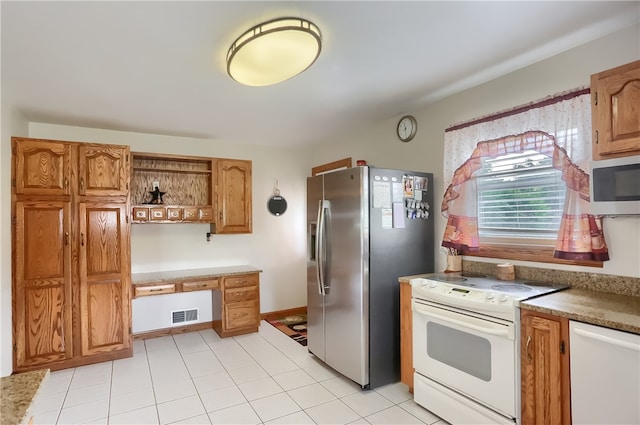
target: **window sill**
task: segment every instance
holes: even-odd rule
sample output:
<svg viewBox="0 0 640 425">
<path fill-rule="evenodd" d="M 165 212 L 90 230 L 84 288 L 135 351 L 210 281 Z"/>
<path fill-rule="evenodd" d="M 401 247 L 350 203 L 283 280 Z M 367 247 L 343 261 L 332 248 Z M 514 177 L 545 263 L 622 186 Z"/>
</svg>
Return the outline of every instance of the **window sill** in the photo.
<svg viewBox="0 0 640 425">
<path fill-rule="evenodd" d="M 463 255 L 470 256 L 492 258 L 512 260 L 528 261 L 581 266 L 603 268 L 603 262 L 599 261 L 573 260 L 560 259 L 553 256 L 554 249 L 551 247 L 539 247 L 531 246 L 527 247 L 511 245 L 502 244 L 480 247 L 479 251 L 471 252 L 463 252 Z"/>
</svg>

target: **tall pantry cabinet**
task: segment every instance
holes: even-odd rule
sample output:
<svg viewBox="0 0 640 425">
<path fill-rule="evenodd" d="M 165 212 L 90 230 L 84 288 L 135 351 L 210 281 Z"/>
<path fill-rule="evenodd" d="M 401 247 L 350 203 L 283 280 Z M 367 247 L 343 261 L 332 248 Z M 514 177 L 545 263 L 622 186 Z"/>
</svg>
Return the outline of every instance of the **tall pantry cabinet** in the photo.
<svg viewBox="0 0 640 425">
<path fill-rule="evenodd" d="M 130 265 L 129 182 L 130 177 L 129 146 L 95 144 L 20 138 L 12 138 L 12 209 L 13 337 L 14 371 L 19 372 L 45 367 L 53 370 L 131 356 Z"/>
</svg>

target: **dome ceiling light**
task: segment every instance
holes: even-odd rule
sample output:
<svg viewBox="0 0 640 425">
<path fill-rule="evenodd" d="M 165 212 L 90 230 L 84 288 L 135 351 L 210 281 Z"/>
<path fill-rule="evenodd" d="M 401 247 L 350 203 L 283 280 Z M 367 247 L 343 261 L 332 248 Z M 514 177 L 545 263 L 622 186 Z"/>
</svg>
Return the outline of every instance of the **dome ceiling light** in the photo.
<svg viewBox="0 0 640 425">
<path fill-rule="evenodd" d="M 265 22 L 251 28 L 236 39 L 229 49 L 227 56 L 227 71 L 231 78 L 242 84 L 250 86 L 263 86 L 275 84 L 291 78 L 301 73 L 311 66 L 319 56 L 321 49 L 321 34 L 319 28 L 310 21 L 300 18 L 286 17 Z"/>
</svg>

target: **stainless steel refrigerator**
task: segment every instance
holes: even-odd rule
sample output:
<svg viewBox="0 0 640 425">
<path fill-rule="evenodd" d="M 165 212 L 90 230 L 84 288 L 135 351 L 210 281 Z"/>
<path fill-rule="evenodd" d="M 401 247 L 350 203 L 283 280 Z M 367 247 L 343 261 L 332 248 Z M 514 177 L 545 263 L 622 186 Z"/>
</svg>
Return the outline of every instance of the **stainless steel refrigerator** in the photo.
<svg viewBox="0 0 640 425">
<path fill-rule="evenodd" d="M 399 297 L 398 277 L 433 272 L 434 262 L 433 216 L 436 209 L 433 204 L 433 175 L 428 173 L 365 167 L 348 168 L 307 179 L 307 234 L 308 238 L 307 276 L 308 350 L 338 372 L 367 389 L 399 381 L 400 376 Z"/>
</svg>

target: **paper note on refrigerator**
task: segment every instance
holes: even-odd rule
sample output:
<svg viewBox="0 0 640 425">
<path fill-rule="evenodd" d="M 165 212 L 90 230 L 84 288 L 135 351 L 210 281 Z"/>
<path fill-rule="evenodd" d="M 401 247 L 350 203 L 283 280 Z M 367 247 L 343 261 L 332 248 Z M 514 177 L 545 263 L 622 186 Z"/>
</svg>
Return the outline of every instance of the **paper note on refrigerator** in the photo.
<svg viewBox="0 0 640 425">
<path fill-rule="evenodd" d="M 404 192 L 402 183 L 398 182 L 394 182 L 393 184 L 392 182 L 392 202 L 396 203 L 397 202 L 403 202 Z"/>
<path fill-rule="evenodd" d="M 389 182 L 373 181 L 373 208 L 391 208 L 391 185 Z"/>
<path fill-rule="evenodd" d="M 390 208 L 384 208 L 381 210 L 382 214 L 382 228 L 385 229 L 391 229 L 393 226 L 393 218 L 392 209 Z"/>
<path fill-rule="evenodd" d="M 396 228 L 405 228 L 405 223 L 404 206 L 402 202 L 397 202 L 399 203 L 393 203 L 393 227 Z"/>
</svg>

